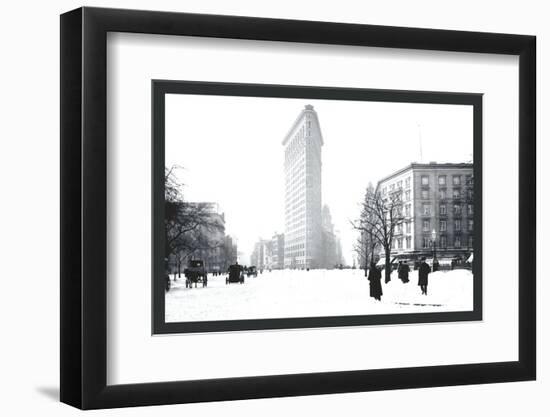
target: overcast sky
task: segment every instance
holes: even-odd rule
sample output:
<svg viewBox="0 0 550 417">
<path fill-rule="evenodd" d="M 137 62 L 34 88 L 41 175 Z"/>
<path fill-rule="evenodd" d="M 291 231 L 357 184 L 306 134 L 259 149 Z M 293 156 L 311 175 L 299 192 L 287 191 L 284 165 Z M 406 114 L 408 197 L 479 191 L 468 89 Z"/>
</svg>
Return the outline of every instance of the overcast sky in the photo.
<svg viewBox="0 0 550 417">
<path fill-rule="evenodd" d="M 322 151 L 322 200 L 330 209 L 335 227 L 340 232 L 345 260 L 351 265 L 354 257 L 352 250 L 357 234 L 348 223 L 359 216 L 359 205 L 369 181 L 375 185 L 379 179 L 413 162 L 472 162 L 473 144 L 473 106 L 294 99 L 185 95 L 166 95 L 166 129 L 165 158 L 166 166 L 180 165 L 179 178 L 185 184 L 184 197 L 186 201 L 209 201 L 218 203 L 220 211 L 225 213 L 226 233 L 237 239 L 242 263 L 247 263 L 255 241 L 261 238 L 270 238 L 276 232 L 284 232 L 284 149 L 281 142 L 305 104 L 312 104 L 317 111 L 324 140 Z"/>
</svg>

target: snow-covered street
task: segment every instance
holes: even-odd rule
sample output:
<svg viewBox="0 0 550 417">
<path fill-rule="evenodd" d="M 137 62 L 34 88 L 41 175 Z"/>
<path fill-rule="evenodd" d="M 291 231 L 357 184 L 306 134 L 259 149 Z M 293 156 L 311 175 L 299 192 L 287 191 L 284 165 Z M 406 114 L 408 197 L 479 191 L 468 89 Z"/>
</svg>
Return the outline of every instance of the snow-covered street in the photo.
<svg viewBox="0 0 550 417">
<path fill-rule="evenodd" d="M 409 274 L 410 283 L 404 284 L 398 279 L 397 272 L 393 272 L 391 281 L 387 284 L 382 283 L 383 295 L 380 303 L 369 296 L 369 283 L 362 270 L 322 270 L 300 271 L 295 270 L 265 271 L 256 277 L 247 277 L 244 284 L 225 284 L 226 275 L 218 276 L 209 275 L 208 286 L 204 288 L 199 284 L 197 288 L 186 289 L 184 276 L 172 283 L 172 288 L 166 295 L 166 322 L 302 317 L 405 313 L 422 312 L 469 311 L 473 309 L 473 276 L 469 270 L 440 271 L 430 274 L 427 297 L 421 294 L 416 270 Z"/>
</svg>

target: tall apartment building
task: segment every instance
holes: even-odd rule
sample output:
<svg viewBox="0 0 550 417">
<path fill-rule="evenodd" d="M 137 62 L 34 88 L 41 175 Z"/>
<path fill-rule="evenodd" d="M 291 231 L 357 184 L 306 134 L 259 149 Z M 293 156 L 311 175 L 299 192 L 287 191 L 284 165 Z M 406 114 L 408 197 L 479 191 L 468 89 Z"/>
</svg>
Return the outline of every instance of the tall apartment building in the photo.
<svg viewBox="0 0 550 417">
<path fill-rule="evenodd" d="M 392 254 L 430 255 L 433 251 L 434 240 L 438 257 L 464 256 L 473 250 L 474 223 L 473 174 L 473 163 L 413 163 L 378 181 L 377 190 L 385 197 L 397 192 L 400 197 L 402 214 L 405 220 L 397 226 L 392 244 Z"/>
<path fill-rule="evenodd" d="M 285 175 L 285 243 L 284 264 L 285 268 L 319 268 L 322 262 L 322 252 L 321 241 L 322 235 L 321 170 L 322 166 L 321 151 L 323 140 L 317 114 L 312 105 L 307 105 L 300 113 L 282 142 L 285 149 L 284 171 Z"/>
</svg>

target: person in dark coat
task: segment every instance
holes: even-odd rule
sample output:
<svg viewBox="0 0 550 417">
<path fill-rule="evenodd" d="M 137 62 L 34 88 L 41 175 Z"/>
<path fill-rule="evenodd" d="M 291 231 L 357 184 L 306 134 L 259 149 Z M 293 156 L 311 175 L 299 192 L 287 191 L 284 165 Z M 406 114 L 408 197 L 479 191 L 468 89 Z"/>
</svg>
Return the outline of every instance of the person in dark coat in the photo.
<svg viewBox="0 0 550 417">
<path fill-rule="evenodd" d="M 401 279 L 403 283 L 408 283 L 409 281 L 409 276 L 410 268 L 406 261 L 402 261 L 404 262 L 400 262 L 398 269 L 398 275 L 399 279 Z"/>
<path fill-rule="evenodd" d="M 421 263 L 418 270 L 418 284 L 421 288 L 422 294 L 427 296 L 428 276 L 430 274 L 431 270 L 430 266 L 426 263 L 426 259 L 427 258 L 423 257 L 421 259 Z"/>
<path fill-rule="evenodd" d="M 381 301 L 382 292 L 381 279 L 382 277 L 381 272 L 376 266 L 374 262 L 371 262 L 368 279 L 370 282 L 370 296 L 374 298 L 379 301 Z"/>
</svg>

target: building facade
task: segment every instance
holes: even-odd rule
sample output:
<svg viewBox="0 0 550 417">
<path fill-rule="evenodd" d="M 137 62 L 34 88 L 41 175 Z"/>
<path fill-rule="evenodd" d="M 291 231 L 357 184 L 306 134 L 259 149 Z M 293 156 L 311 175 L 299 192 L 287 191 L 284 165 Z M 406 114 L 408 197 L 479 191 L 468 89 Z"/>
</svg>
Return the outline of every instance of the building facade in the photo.
<svg viewBox="0 0 550 417">
<path fill-rule="evenodd" d="M 285 237 L 284 268 L 320 268 L 322 261 L 322 225 L 321 186 L 322 182 L 321 173 L 322 168 L 321 149 L 323 145 L 323 140 L 317 114 L 312 105 L 306 105 L 299 115 L 282 142 L 285 152 L 284 172 L 285 176 Z"/>
<path fill-rule="evenodd" d="M 267 269 L 271 268 L 272 260 L 272 240 L 260 239 L 255 243 L 253 251 L 250 257 L 250 266 L 256 266 L 260 270 Z"/>
<path fill-rule="evenodd" d="M 284 249 L 285 243 L 284 234 L 277 234 L 277 233 L 273 235 L 271 242 L 272 256 L 271 269 L 284 269 L 284 253 L 285 247 Z"/>
<path fill-rule="evenodd" d="M 218 204 L 210 202 L 181 202 L 174 205 L 175 209 L 179 212 L 181 217 L 194 218 L 198 225 L 190 225 L 189 230 L 179 236 L 181 241 L 177 250 L 168 256 L 168 266 L 172 272 L 182 272 L 188 260 L 203 260 L 207 272 L 220 272 L 226 270 L 230 263 L 236 261 L 237 253 L 237 247 L 230 237 L 225 234 L 225 214 L 219 211 Z"/>
<path fill-rule="evenodd" d="M 191 254 L 190 259 L 202 259 L 208 272 L 220 272 L 225 270 L 227 262 L 226 260 L 225 241 L 226 237 L 225 232 L 225 217 L 224 213 L 220 213 L 217 203 L 186 203 L 190 205 L 198 205 L 200 204 L 207 205 L 208 209 L 204 215 L 209 217 L 208 224 L 217 224 L 217 227 L 199 227 L 196 239 L 199 247 L 195 252 Z"/>
<path fill-rule="evenodd" d="M 320 268 L 331 269 L 338 267 L 343 264 L 341 244 L 339 236 L 333 225 L 329 207 L 324 204 L 322 211 L 322 258 Z"/>
<path fill-rule="evenodd" d="M 464 256 L 473 251 L 474 221 L 473 174 L 473 163 L 413 163 L 379 181 L 377 189 L 384 198 L 397 194 L 401 203 L 399 209 L 402 214 L 403 221 L 396 226 L 392 243 L 392 255 L 405 254 L 431 256 L 435 249 L 437 257 L 447 257 Z"/>
</svg>

